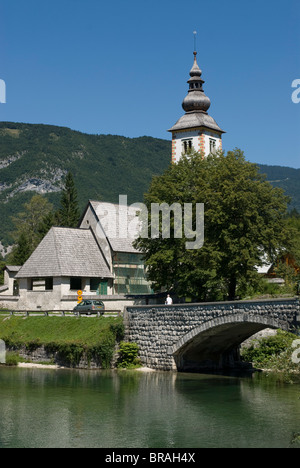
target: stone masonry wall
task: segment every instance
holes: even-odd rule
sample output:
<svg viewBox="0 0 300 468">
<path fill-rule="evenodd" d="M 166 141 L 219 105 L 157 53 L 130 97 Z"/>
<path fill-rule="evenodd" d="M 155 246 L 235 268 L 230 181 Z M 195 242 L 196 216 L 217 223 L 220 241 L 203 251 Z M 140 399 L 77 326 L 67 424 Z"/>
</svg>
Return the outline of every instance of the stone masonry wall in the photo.
<svg viewBox="0 0 300 468">
<path fill-rule="evenodd" d="M 79 362 L 75 364 L 72 364 L 67 360 L 58 352 L 53 352 L 46 350 L 44 346 L 41 346 L 33 350 L 29 350 L 24 347 L 18 349 L 12 348 L 7 348 L 6 351 L 11 351 L 16 352 L 20 357 L 33 363 L 37 363 L 54 364 L 62 367 L 82 369 L 103 369 L 100 361 L 93 359 L 88 359 L 84 353 Z M 116 344 L 114 355 L 111 363 L 111 367 L 114 368 L 118 357 L 118 347 Z"/>
<path fill-rule="evenodd" d="M 182 346 L 204 331 L 217 329 L 220 325 L 240 323 L 246 327 L 248 323 L 253 327 L 257 326 L 257 330 L 265 328 L 281 328 L 287 330 L 292 330 L 299 320 L 300 310 L 298 298 L 288 300 L 246 301 L 198 304 L 189 304 L 166 306 L 128 306 L 125 312 L 126 339 L 139 344 L 140 357 L 144 365 L 159 370 L 177 370 L 173 355 Z"/>
</svg>

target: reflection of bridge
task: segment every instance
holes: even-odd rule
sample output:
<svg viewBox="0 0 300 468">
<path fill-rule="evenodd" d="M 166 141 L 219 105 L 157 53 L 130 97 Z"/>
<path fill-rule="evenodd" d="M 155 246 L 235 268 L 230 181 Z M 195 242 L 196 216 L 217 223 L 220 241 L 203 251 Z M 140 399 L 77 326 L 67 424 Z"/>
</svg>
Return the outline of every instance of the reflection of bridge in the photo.
<svg viewBox="0 0 300 468">
<path fill-rule="evenodd" d="M 186 304 L 167 306 L 137 306 L 127 307 L 125 314 L 128 340 L 136 342 L 139 346 L 141 359 L 144 365 L 159 370 L 177 370 L 181 371 L 190 370 L 213 369 L 228 367 L 234 367 L 234 362 L 238 360 L 238 350 L 241 343 L 257 332 L 266 328 L 281 329 L 292 331 L 300 324 L 300 303 L 298 299 L 278 300 L 244 301 L 198 304 Z"/>
</svg>

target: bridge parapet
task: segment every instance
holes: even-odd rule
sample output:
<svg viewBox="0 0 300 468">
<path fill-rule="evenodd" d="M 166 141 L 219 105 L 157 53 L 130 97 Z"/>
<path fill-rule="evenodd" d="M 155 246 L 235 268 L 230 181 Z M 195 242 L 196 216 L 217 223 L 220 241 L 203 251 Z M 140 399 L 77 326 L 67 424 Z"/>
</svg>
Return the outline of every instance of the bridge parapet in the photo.
<svg viewBox="0 0 300 468">
<path fill-rule="evenodd" d="M 139 346 L 141 359 L 144 365 L 159 370 L 180 370 L 197 367 L 209 362 L 214 362 L 217 366 L 225 355 L 238 348 L 241 343 L 254 334 L 265 328 L 280 328 L 286 330 L 294 331 L 300 323 L 300 303 L 298 298 L 286 299 L 189 304 L 150 306 L 131 306 L 126 308 L 125 315 L 128 340 L 136 342 Z"/>
</svg>

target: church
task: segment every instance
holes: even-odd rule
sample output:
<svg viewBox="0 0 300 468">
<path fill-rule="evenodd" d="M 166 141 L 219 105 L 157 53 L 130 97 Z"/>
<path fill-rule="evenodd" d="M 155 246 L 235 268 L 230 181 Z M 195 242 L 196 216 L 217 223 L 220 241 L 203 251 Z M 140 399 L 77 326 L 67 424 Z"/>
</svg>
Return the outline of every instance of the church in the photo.
<svg viewBox="0 0 300 468">
<path fill-rule="evenodd" d="M 211 103 L 210 99 L 205 95 L 203 88 L 204 82 L 202 78 L 202 72 L 197 63 L 197 52 L 194 50 L 194 62 L 190 74 L 188 95 L 183 100 L 182 106 L 185 113 L 168 132 L 172 132 L 172 162 L 177 163 L 183 154 L 187 154 L 191 149 L 202 153 L 205 157 L 212 153 L 222 149 L 222 134 L 225 133 L 211 116 L 207 112 L 210 107 Z"/>
<path fill-rule="evenodd" d="M 84 299 L 102 299 L 107 310 L 123 310 L 124 306 L 136 303 L 151 303 L 157 300 L 147 279 L 147 272 L 140 252 L 135 249 L 133 243 L 139 232 L 139 210 L 135 208 L 90 200 L 76 229 L 52 227 L 27 261 L 22 267 L 9 266 L 5 267 L 5 284 L 0 289 L 0 306 L 13 310 L 49 310 L 72 310 L 78 302 L 78 291 L 82 291 Z M 210 107 L 210 99 L 204 94 L 202 72 L 197 63 L 197 52 L 194 52 L 194 61 L 190 74 L 188 94 L 183 101 L 182 106 L 185 113 L 169 131 L 172 135 L 172 163 L 177 163 L 183 154 L 187 154 L 190 150 L 201 151 L 204 157 L 211 153 L 222 149 L 222 136 L 224 132 L 207 112 Z M 126 218 L 126 225 L 135 226 L 129 237 L 114 229 L 116 219 L 120 219 L 120 211 Z"/>
<path fill-rule="evenodd" d="M 84 300 L 95 299 L 100 299 L 104 302 L 106 310 L 123 311 L 124 306 L 133 304 L 147 296 L 149 301 L 153 293 L 146 277 L 146 271 L 142 258 L 142 254 L 134 248 L 133 243 L 139 232 L 138 208 L 90 200 L 83 213 L 77 228 L 52 227 L 23 266 L 19 267 L 5 266 L 5 284 L 0 289 L 0 307 L 16 310 L 39 311 L 72 310 L 78 302 L 78 291 L 82 291 Z M 116 220 L 125 218 L 130 227 L 126 235 L 121 232 Z"/>
</svg>

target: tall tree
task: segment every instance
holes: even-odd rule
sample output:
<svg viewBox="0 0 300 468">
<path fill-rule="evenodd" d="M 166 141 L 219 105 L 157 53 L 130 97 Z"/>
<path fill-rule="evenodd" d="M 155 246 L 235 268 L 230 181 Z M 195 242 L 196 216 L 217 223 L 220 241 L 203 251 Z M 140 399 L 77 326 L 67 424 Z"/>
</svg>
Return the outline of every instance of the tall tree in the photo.
<svg viewBox="0 0 300 468">
<path fill-rule="evenodd" d="M 290 237 L 290 241 L 288 247 L 288 252 L 295 260 L 295 261 L 299 267 L 300 265 L 300 214 L 295 211 L 293 211 L 287 219 L 286 222 L 289 229 Z"/>
<path fill-rule="evenodd" d="M 30 243 L 29 238 L 27 237 L 25 232 L 21 232 L 17 240 L 17 242 L 8 258 L 9 259 L 9 263 L 12 263 L 16 265 L 20 265 L 20 266 L 24 264 L 30 256 L 33 251 L 32 246 Z"/>
<path fill-rule="evenodd" d="M 77 227 L 80 215 L 77 192 L 72 174 L 73 173 L 69 172 L 66 177 L 65 186 L 62 193 L 60 204 L 60 208 L 58 212 L 59 224 L 64 227 Z"/>
<path fill-rule="evenodd" d="M 286 213 L 288 200 L 281 189 L 273 188 L 260 173 L 256 165 L 246 161 L 242 152 L 237 149 L 226 154 L 220 152 L 205 159 L 198 153 L 193 153 L 181 159 L 178 163 L 169 167 L 163 175 L 154 178 L 145 199 L 151 224 L 151 204 L 155 203 L 172 205 L 175 201 L 184 208 L 184 203 L 205 203 L 205 238 L 203 247 L 199 249 L 187 250 L 185 236 L 167 239 L 142 237 L 137 240 L 137 247 L 143 252 L 151 281 L 155 289 L 163 287 L 172 288 L 181 296 L 192 296 L 194 300 L 235 299 L 237 288 L 257 280 L 257 266 L 263 264 L 264 260 L 273 261 L 286 241 L 286 231 L 283 218 Z M 196 226 L 195 213 L 192 226 Z M 174 215 L 170 222 L 174 222 Z"/>
<path fill-rule="evenodd" d="M 280 277 L 285 279 L 286 286 L 298 294 L 300 293 L 300 218 L 299 214 L 296 210 L 292 210 L 292 211 L 289 215 L 285 221 L 289 236 L 286 250 L 283 257 L 279 257 L 275 270 Z"/>
<path fill-rule="evenodd" d="M 40 232 L 40 226 L 44 219 L 46 217 L 52 212 L 53 208 L 52 204 L 47 201 L 43 196 L 37 194 L 33 196 L 29 202 L 24 204 L 24 210 L 16 216 L 12 218 L 15 226 L 15 230 L 13 234 L 16 243 L 11 253 L 8 257 L 8 261 L 11 263 L 21 265 L 26 261 L 37 246 L 43 237 Z"/>
<path fill-rule="evenodd" d="M 0 255 L 0 286 L 3 285 L 4 281 L 4 268 L 6 263 L 5 262 L 1 254 Z"/>
</svg>

